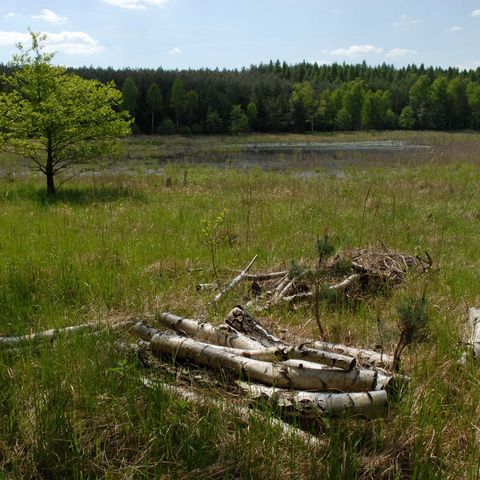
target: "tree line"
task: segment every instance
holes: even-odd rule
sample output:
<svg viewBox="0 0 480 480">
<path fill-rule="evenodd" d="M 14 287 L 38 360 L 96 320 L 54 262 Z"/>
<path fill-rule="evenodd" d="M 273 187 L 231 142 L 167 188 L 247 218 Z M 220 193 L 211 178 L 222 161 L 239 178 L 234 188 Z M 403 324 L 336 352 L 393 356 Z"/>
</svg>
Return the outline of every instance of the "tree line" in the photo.
<svg viewBox="0 0 480 480">
<path fill-rule="evenodd" d="M 480 129 L 480 68 L 475 71 L 460 71 L 454 67 L 446 69 L 411 65 L 402 69 L 385 64 L 371 68 L 364 63 L 355 65 L 340 64 L 321 65 L 304 62 L 292 65 L 278 61 L 239 70 L 208 70 L 119 69 L 85 67 L 70 70 L 81 77 L 106 82 L 113 80 L 123 96 L 123 106 L 135 119 L 135 133 L 187 133 L 293 132 L 347 130 L 398 129 L 428 129 L 443 130 Z"/>
</svg>

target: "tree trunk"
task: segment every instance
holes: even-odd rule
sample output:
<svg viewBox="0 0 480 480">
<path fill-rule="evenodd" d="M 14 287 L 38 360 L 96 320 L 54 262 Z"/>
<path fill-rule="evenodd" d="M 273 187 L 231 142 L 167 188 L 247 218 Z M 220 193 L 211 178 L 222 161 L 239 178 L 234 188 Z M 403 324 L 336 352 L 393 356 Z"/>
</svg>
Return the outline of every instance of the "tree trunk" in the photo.
<svg viewBox="0 0 480 480">
<path fill-rule="evenodd" d="M 262 348 L 262 344 L 238 332 L 233 328 L 227 326 L 221 327 L 215 327 L 209 323 L 198 321 L 177 316 L 170 313 L 161 313 L 156 316 L 156 320 L 163 325 L 173 330 L 178 331 L 216 345 L 226 346 L 236 348 L 252 350 L 257 350 Z"/>
<path fill-rule="evenodd" d="M 45 173 L 47 180 L 47 194 L 52 196 L 56 194 L 56 190 L 54 182 L 54 178 L 53 155 L 53 151 L 52 142 L 50 138 L 48 138 L 47 143 L 47 160 L 45 168 Z"/>
<path fill-rule="evenodd" d="M 386 390 L 368 392 L 346 393 L 334 393 L 306 392 L 278 389 L 261 385 L 242 382 L 236 382 L 252 399 L 265 400 L 278 406 L 284 414 L 289 414 L 306 418 L 317 418 L 322 415 L 326 414 L 338 417 L 348 415 L 361 415 L 370 419 L 387 414 L 388 396 Z"/>
</svg>

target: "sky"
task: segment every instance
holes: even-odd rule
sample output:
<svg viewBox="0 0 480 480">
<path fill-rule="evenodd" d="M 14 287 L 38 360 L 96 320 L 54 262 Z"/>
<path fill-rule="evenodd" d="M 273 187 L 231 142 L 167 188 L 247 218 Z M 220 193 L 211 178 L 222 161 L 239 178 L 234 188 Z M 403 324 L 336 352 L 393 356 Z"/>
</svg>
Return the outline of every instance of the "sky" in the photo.
<svg viewBox="0 0 480 480">
<path fill-rule="evenodd" d="M 480 68 L 480 0 L 176 0 L 0 0 L 0 62 L 7 63 L 15 52 L 18 41 L 29 44 L 28 30 L 47 33 L 47 49 L 56 52 L 54 63 L 70 66 L 88 66 L 179 69 L 198 68 L 241 68 L 278 59 L 290 63 L 305 61 L 323 63 L 358 63 L 364 60 L 372 66 L 385 62 L 399 67 L 413 63 L 445 67 Z"/>
</svg>

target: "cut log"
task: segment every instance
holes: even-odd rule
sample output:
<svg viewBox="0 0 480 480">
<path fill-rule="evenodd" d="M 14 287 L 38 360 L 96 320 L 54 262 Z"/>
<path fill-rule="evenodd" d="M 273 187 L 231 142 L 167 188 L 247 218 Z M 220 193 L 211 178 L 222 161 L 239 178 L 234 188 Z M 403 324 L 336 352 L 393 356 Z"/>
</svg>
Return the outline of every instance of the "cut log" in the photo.
<svg viewBox="0 0 480 480">
<path fill-rule="evenodd" d="M 245 277 L 249 280 L 263 281 L 276 279 L 285 277 L 285 276 L 289 272 L 285 271 L 282 271 L 278 272 L 265 273 L 255 274 L 246 274 Z"/>
<path fill-rule="evenodd" d="M 291 388 L 303 390 L 322 391 L 367 391 L 387 388 L 390 378 L 374 370 L 365 370 L 353 369 L 349 371 L 337 369 L 315 369 L 290 367 L 247 358 L 240 355 L 223 350 L 217 346 L 207 344 L 173 334 L 163 333 L 152 334 L 154 329 L 150 329 L 141 323 L 132 327 L 132 331 L 145 340 L 150 340 L 152 350 L 163 354 L 167 354 L 175 358 L 191 360 L 199 364 L 216 369 L 225 369 L 259 382 L 281 388 Z"/>
<path fill-rule="evenodd" d="M 316 341 L 308 344 L 308 346 L 313 348 L 351 356 L 357 359 L 359 363 L 361 363 L 376 366 L 382 366 L 388 368 L 392 367 L 393 363 L 393 356 L 388 354 L 366 349 L 361 349 L 339 344 L 320 341 Z"/>
<path fill-rule="evenodd" d="M 231 402 L 223 401 L 204 396 L 184 387 L 177 386 L 169 384 L 153 382 L 147 378 L 143 378 L 142 381 L 146 387 L 151 388 L 156 385 L 167 392 L 174 396 L 181 398 L 186 401 L 199 405 L 208 406 L 210 405 L 220 409 L 224 412 L 233 414 L 239 416 L 246 424 L 250 423 L 252 417 L 257 417 L 281 429 L 282 433 L 286 436 L 293 436 L 299 438 L 309 445 L 320 445 L 320 440 L 314 436 L 273 416 L 268 416 L 257 410 L 254 411 Z"/>
<path fill-rule="evenodd" d="M 241 273 L 234 278 L 231 282 L 224 287 L 224 289 L 217 294 L 210 303 L 217 303 L 222 297 L 226 292 L 233 288 L 237 285 L 244 279 L 245 279 L 247 274 L 249 270 L 256 260 L 258 256 L 259 255 L 255 255 L 255 256 Z"/>
<path fill-rule="evenodd" d="M 197 284 L 195 288 L 197 292 L 204 291 L 213 291 L 218 289 L 217 285 L 214 283 L 199 283 L 201 284 Z"/>
<path fill-rule="evenodd" d="M 230 326 L 215 327 L 209 323 L 204 322 L 200 322 L 196 320 L 184 318 L 173 314 L 164 312 L 156 315 L 156 320 L 161 324 L 171 329 L 216 345 L 226 346 L 235 348 L 257 350 L 262 348 L 262 344 L 240 333 Z"/>
<path fill-rule="evenodd" d="M 337 417 L 348 415 L 360 415 L 369 418 L 374 418 L 387 414 L 388 401 L 386 390 L 357 393 L 329 393 L 307 392 L 279 389 L 256 384 L 251 384 L 244 382 L 236 382 L 252 399 L 265 400 L 278 406 L 283 413 L 306 418 L 315 418 L 326 414 Z"/>
<path fill-rule="evenodd" d="M 469 322 L 471 326 L 472 331 L 470 339 L 470 342 L 473 347 L 473 354 L 476 359 L 480 354 L 480 309 L 476 308 L 469 308 L 468 312 L 469 318 Z"/>
</svg>

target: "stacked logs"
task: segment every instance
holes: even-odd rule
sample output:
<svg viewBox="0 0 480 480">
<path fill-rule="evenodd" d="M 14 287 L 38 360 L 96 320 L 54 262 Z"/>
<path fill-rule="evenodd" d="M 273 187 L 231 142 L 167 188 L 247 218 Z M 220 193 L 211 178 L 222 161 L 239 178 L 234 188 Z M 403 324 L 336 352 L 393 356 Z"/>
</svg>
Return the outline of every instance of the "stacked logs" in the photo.
<svg viewBox="0 0 480 480">
<path fill-rule="evenodd" d="M 227 316 L 223 325 L 216 327 L 209 323 L 185 318 L 169 313 L 156 314 L 156 321 L 163 329 L 154 328 L 143 322 L 136 323 L 130 331 L 148 344 L 153 352 L 178 361 L 185 360 L 214 370 L 231 372 L 240 378 L 236 385 L 251 399 L 266 401 L 279 409 L 282 414 L 311 418 L 326 414 L 337 416 L 348 414 L 362 415 L 369 418 L 385 414 L 388 401 L 388 391 L 394 379 L 383 367 L 390 367 L 393 360 L 391 356 L 368 350 L 355 349 L 340 345 L 320 342 L 298 345 L 287 344 L 270 333 L 241 307 L 237 305 Z"/>
</svg>

